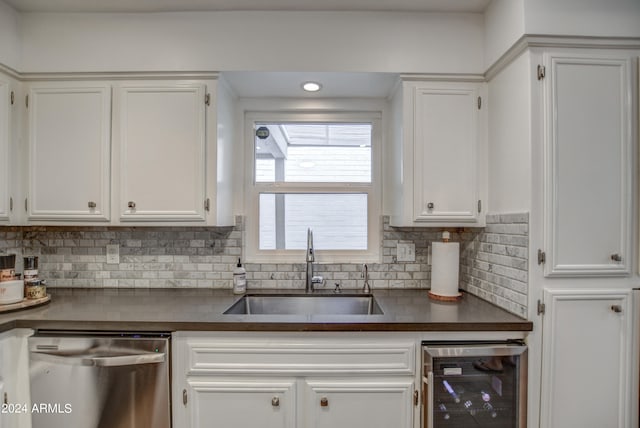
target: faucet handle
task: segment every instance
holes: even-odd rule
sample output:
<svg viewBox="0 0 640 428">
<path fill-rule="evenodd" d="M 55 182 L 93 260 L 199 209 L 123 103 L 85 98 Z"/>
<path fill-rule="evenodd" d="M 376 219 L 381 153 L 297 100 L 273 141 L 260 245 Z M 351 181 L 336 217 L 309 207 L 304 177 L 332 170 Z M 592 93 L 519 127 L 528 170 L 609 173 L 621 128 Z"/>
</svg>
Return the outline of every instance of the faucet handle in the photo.
<svg viewBox="0 0 640 428">
<path fill-rule="evenodd" d="M 325 282 L 324 278 L 321 276 L 313 276 L 311 280 L 311 282 L 315 287 L 315 285 L 319 285 L 324 286 Z"/>
</svg>

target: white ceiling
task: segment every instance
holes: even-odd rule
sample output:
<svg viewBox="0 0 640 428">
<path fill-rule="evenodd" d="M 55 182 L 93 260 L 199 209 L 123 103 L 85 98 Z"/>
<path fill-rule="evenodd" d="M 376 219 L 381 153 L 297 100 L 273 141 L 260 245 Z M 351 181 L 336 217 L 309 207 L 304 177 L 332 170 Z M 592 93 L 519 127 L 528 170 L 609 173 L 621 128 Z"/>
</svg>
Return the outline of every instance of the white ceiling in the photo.
<svg viewBox="0 0 640 428">
<path fill-rule="evenodd" d="M 482 12 L 491 0 L 1 0 L 22 12 L 161 12 L 184 11 L 228 11 L 235 10 L 282 11 L 286 10 L 307 11 L 409 11 L 436 12 Z"/>
</svg>

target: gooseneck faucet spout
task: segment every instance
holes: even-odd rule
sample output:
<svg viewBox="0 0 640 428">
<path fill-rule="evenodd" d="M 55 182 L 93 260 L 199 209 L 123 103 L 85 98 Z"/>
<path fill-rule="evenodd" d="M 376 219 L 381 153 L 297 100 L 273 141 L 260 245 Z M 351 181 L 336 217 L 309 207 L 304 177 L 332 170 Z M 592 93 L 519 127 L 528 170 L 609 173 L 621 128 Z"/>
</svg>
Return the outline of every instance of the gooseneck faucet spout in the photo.
<svg viewBox="0 0 640 428">
<path fill-rule="evenodd" d="M 367 264 L 363 264 L 362 267 L 362 278 L 364 279 L 363 290 L 364 293 L 371 293 L 371 288 L 369 283 L 368 268 Z"/>
<path fill-rule="evenodd" d="M 307 239 L 306 262 L 306 282 L 305 291 L 308 293 L 313 291 L 313 264 L 315 260 L 313 246 L 313 233 L 311 228 L 308 228 L 307 233 Z"/>
<path fill-rule="evenodd" d="M 324 285 L 324 280 L 322 276 L 314 276 L 314 271 L 313 264 L 315 261 L 315 257 L 313 245 L 313 233 L 311 228 L 308 228 L 307 235 L 306 265 L 306 276 L 305 291 L 308 293 L 314 291 L 315 285 Z"/>
</svg>

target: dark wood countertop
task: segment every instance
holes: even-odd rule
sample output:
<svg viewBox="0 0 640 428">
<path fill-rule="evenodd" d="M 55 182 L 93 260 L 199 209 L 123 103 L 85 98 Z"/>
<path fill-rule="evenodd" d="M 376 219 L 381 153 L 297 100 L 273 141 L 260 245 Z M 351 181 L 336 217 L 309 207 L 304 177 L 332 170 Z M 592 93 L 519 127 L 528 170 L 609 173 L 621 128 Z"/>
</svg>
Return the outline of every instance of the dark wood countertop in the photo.
<svg viewBox="0 0 640 428">
<path fill-rule="evenodd" d="M 223 315 L 224 311 L 241 296 L 232 295 L 231 290 L 195 289 L 71 289 L 53 288 L 48 290 L 52 297 L 51 302 L 42 306 L 0 315 L 0 331 L 21 327 L 39 329 L 142 331 L 158 331 L 170 332 L 180 330 L 219 331 L 532 331 L 532 322 L 522 319 L 466 292 L 460 302 L 454 303 L 437 302 L 430 299 L 426 290 L 374 290 L 373 294 L 383 310 L 382 315 Z M 300 290 L 250 290 L 250 293 L 300 293 Z"/>
</svg>

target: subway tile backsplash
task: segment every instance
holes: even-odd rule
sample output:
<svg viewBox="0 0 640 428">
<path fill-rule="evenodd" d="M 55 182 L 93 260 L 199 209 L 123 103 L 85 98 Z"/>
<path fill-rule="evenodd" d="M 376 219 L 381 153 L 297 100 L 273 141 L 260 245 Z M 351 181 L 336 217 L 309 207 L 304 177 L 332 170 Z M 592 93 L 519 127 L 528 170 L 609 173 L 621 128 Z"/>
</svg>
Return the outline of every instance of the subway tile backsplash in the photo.
<svg viewBox="0 0 640 428">
<path fill-rule="evenodd" d="M 232 271 L 239 257 L 243 257 L 244 221 L 238 216 L 235 227 L 204 228 L 200 227 L 0 227 L 0 254 L 17 253 L 17 271 L 22 272 L 22 255 L 39 255 L 39 274 L 53 287 L 162 288 L 232 288 Z M 528 214 L 495 214 L 487 216 L 487 227 L 483 229 L 450 229 L 451 240 L 461 242 L 461 288 L 521 316 L 526 316 L 528 245 Z M 430 243 L 440 239 L 442 228 L 394 228 L 389 225 L 389 218 L 385 216 L 380 224 L 383 230 L 382 263 L 369 265 L 369 277 L 372 288 L 429 288 L 431 267 L 428 263 Z M 299 263 L 273 264 L 245 264 L 249 289 L 286 288 L 304 288 L 305 262 Z M 324 276 L 327 288 L 332 288 L 337 281 L 345 290 L 363 287 L 359 263 L 324 264 L 319 255 L 315 273 Z M 415 243 L 416 257 L 415 262 L 397 262 L 396 247 L 402 241 Z M 109 243 L 120 246 L 120 264 L 107 264 L 106 247 Z"/>
<path fill-rule="evenodd" d="M 486 226 L 482 233 L 478 234 L 471 242 L 467 244 L 461 254 L 460 279 L 462 288 L 470 293 L 489 301 L 523 318 L 527 318 L 528 272 L 529 218 L 527 213 L 515 214 L 488 214 L 486 218 Z"/>
</svg>

